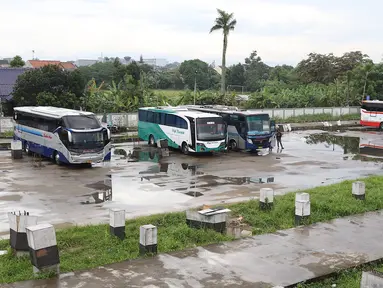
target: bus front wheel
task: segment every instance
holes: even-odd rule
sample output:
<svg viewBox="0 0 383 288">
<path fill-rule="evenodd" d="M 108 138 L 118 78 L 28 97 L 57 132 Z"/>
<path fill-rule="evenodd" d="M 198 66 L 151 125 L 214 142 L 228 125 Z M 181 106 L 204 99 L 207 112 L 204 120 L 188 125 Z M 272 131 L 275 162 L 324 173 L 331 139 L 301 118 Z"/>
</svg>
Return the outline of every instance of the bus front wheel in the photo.
<svg viewBox="0 0 383 288">
<path fill-rule="evenodd" d="M 156 143 L 155 142 L 154 136 L 152 135 L 150 135 L 149 138 L 149 143 L 148 144 L 153 147 L 154 147 Z"/>
<path fill-rule="evenodd" d="M 383 122 L 381 122 L 379 127 L 381 131 L 382 129 L 383 131 Z"/>
<path fill-rule="evenodd" d="M 237 142 L 236 141 L 232 139 L 232 140 L 229 141 L 229 149 L 232 150 L 236 150 L 237 148 Z"/>
<path fill-rule="evenodd" d="M 186 155 L 190 154 L 189 153 L 189 149 L 188 146 L 186 142 L 183 142 L 182 145 L 181 150 L 182 148 L 182 153 Z"/>
<path fill-rule="evenodd" d="M 25 151 L 27 155 L 31 155 L 32 154 L 30 150 L 30 147 L 28 142 L 25 142 L 24 147 L 24 151 Z"/>
<path fill-rule="evenodd" d="M 61 165 L 60 156 L 58 152 L 54 152 L 53 157 L 54 162 L 58 165 Z"/>
</svg>

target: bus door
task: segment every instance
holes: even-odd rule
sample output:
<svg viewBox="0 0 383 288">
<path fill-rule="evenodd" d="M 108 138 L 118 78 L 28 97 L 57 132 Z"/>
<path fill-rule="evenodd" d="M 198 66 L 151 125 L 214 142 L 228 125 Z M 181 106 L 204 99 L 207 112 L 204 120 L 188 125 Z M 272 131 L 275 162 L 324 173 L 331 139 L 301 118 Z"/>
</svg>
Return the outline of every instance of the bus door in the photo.
<svg viewBox="0 0 383 288">
<path fill-rule="evenodd" d="M 246 136 L 247 130 L 246 126 L 245 117 L 244 116 L 236 115 L 232 114 L 231 116 L 230 114 L 230 126 L 232 126 L 228 128 L 229 130 L 229 139 L 231 139 L 235 140 L 239 149 L 245 149 L 246 147 Z"/>
<path fill-rule="evenodd" d="M 190 128 L 191 142 L 192 148 L 195 152 L 196 150 L 196 123 L 195 119 L 191 117 L 187 117 L 190 123 Z"/>
</svg>

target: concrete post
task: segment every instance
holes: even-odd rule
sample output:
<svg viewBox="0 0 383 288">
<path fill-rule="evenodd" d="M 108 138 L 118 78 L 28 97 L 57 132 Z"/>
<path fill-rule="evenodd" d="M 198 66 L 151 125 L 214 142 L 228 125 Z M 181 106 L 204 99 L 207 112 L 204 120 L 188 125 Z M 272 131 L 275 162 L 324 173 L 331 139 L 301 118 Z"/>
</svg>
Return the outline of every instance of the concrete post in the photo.
<svg viewBox="0 0 383 288">
<path fill-rule="evenodd" d="M 139 247 L 140 255 L 144 255 L 148 253 L 152 253 L 156 254 L 157 252 L 157 227 L 153 225 L 149 224 L 150 225 L 146 225 L 140 226 L 140 240 Z"/>
<path fill-rule="evenodd" d="M 122 240 L 125 239 L 125 210 L 115 209 L 110 209 L 110 214 L 109 212 L 110 218 L 110 234 L 119 238 Z"/>
<path fill-rule="evenodd" d="M 299 226 L 303 220 L 307 219 L 310 215 L 310 195 L 307 193 L 296 193 L 295 202 L 295 226 Z"/>
<path fill-rule="evenodd" d="M 24 211 L 23 214 L 19 211 L 19 213 L 17 216 L 16 212 L 8 213 L 8 217 L 10 226 L 10 245 L 14 253 L 17 257 L 27 255 L 29 254 L 29 249 L 27 236 L 26 227 L 33 226 L 37 224 L 37 216 L 30 216 L 28 212 Z"/>
<path fill-rule="evenodd" d="M 12 140 L 11 145 L 11 153 L 12 159 L 22 159 L 22 142 L 18 140 Z"/>
<path fill-rule="evenodd" d="M 273 207 L 273 203 L 274 193 L 273 189 L 269 188 L 261 188 L 260 191 L 260 199 L 259 203 L 261 211 L 262 210 L 268 210 L 272 208 Z"/>
<path fill-rule="evenodd" d="M 361 200 L 365 200 L 365 183 L 360 181 L 357 181 L 352 183 L 352 194 L 356 199 Z"/>
<path fill-rule="evenodd" d="M 35 275 L 42 271 L 52 271 L 59 274 L 59 264 L 60 262 L 55 230 L 52 224 L 38 224 L 40 225 L 30 226 L 26 228 L 31 261 L 33 267 L 33 271 Z"/>
<path fill-rule="evenodd" d="M 362 273 L 362 277 L 360 285 L 360 288 L 383 288 L 383 273 L 381 273 L 372 271 L 370 272 L 364 272 Z"/>
</svg>

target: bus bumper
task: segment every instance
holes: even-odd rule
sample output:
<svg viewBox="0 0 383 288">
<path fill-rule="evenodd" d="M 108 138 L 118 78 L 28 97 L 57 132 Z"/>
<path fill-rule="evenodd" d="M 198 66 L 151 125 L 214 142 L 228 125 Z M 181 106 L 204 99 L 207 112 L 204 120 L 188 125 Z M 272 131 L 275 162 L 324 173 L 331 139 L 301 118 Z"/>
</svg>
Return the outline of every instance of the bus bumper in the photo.
<svg viewBox="0 0 383 288">
<path fill-rule="evenodd" d="M 217 147 L 208 147 L 202 143 L 197 143 L 196 150 L 195 152 L 200 153 L 218 152 L 221 152 L 227 150 L 227 146 L 225 142 L 223 142 Z"/>
<path fill-rule="evenodd" d="M 250 144 L 248 140 L 246 143 L 245 148 L 247 150 L 253 150 L 251 151 L 266 149 L 266 148 L 270 148 L 270 143 L 268 138 L 267 140 L 253 141 L 251 140 L 253 139 L 248 139 L 252 141 L 253 142 L 251 143 Z"/>
</svg>

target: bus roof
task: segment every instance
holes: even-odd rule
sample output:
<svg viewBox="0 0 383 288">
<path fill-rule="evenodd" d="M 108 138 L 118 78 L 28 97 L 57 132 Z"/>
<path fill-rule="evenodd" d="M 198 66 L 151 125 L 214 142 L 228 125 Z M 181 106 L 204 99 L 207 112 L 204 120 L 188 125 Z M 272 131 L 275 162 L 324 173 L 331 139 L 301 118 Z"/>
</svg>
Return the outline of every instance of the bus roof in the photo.
<svg viewBox="0 0 383 288">
<path fill-rule="evenodd" d="M 168 106 L 161 106 L 157 107 L 143 107 L 138 109 L 142 110 L 146 110 L 156 112 L 162 112 L 174 114 L 182 116 L 185 116 L 195 118 L 206 118 L 217 117 L 221 117 L 221 116 L 209 113 L 207 113 L 199 111 L 191 110 L 185 107 L 181 107 L 177 106 L 178 107 Z"/>
<path fill-rule="evenodd" d="M 22 112 L 32 114 L 48 117 L 54 118 L 58 119 L 63 117 L 64 116 L 69 116 L 90 115 L 94 115 L 94 113 L 90 112 L 62 108 L 47 106 L 25 106 L 21 107 L 15 107 L 14 110 L 18 112 Z"/>
<path fill-rule="evenodd" d="M 363 100 L 362 103 L 371 104 L 383 104 L 383 101 L 379 100 Z"/>
<path fill-rule="evenodd" d="M 201 105 L 203 106 L 195 105 L 187 105 L 183 107 L 185 107 L 191 109 L 198 109 L 198 111 L 203 111 L 209 113 L 219 113 L 234 114 L 246 116 L 255 115 L 262 115 L 269 114 L 266 112 L 255 111 L 249 110 L 245 110 L 237 109 L 239 108 L 233 106 L 213 105 Z"/>
</svg>

